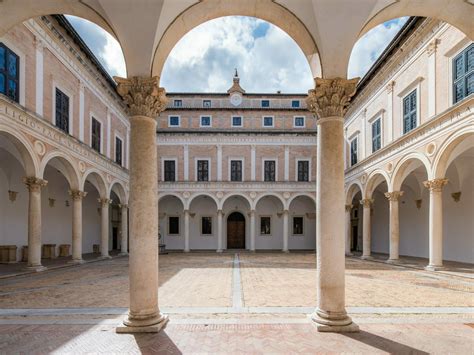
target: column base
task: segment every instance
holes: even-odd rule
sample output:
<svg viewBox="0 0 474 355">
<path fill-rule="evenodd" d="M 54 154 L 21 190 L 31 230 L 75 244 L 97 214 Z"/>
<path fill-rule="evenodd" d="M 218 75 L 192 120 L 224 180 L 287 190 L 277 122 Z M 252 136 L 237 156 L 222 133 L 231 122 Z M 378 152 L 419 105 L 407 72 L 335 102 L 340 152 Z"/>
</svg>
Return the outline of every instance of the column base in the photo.
<svg viewBox="0 0 474 355">
<path fill-rule="evenodd" d="M 361 258 L 363 260 L 372 260 L 375 259 L 371 256 L 370 255 L 366 256 L 362 255 Z"/>
<path fill-rule="evenodd" d="M 130 254 L 127 252 L 121 252 L 117 255 L 120 256 L 127 256 Z"/>
<path fill-rule="evenodd" d="M 183 250 L 184 253 L 190 253 L 190 252 L 189 248 L 188 250 Z"/>
<path fill-rule="evenodd" d="M 283 253 L 288 253 L 291 251 L 287 250 L 282 250 Z"/>
<path fill-rule="evenodd" d="M 390 264 L 399 264 L 401 263 L 400 259 L 387 259 L 385 262 L 385 263 Z"/>
<path fill-rule="evenodd" d="M 84 264 L 85 262 L 85 260 L 81 259 L 74 259 L 69 261 L 68 260 L 67 264 Z"/>
<path fill-rule="evenodd" d="M 28 271 L 41 272 L 47 270 L 47 267 L 41 265 L 38 265 L 34 266 L 28 266 L 23 270 Z"/>
<path fill-rule="evenodd" d="M 160 313 L 155 317 L 143 319 L 130 319 L 129 315 L 123 322 L 124 326 L 118 326 L 116 329 L 116 333 L 156 333 L 163 329 L 166 325 L 169 320 L 168 316 L 167 316 Z"/>
<path fill-rule="evenodd" d="M 113 258 L 109 255 L 103 256 L 102 255 L 97 258 L 100 260 L 104 260 Z"/>
<path fill-rule="evenodd" d="M 338 333 L 349 332 L 351 333 L 360 331 L 358 324 L 353 323 L 351 318 L 345 313 L 329 315 L 325 312 L 319 311 L 317 310 L 310 316 L 316 327 L 318 332 L 334 332 Z"/>
<path fill-rule="evenodd" d="M 346 251 L 345 256 L 352 256 L 355 255 L 351 252 L 347 252 Z"/>
<path fill-rule="evenodd" d="M 216 250 L 217 253 L 223 253 L 223 250 L 221 249 Z"/>
<path fill-rule="evenodd" d="M 445 268 L 441 265 L 442 266 L 429 265 L 423 268 L 428 271 L 437 271 L 442 270 Z"/>
</svg>

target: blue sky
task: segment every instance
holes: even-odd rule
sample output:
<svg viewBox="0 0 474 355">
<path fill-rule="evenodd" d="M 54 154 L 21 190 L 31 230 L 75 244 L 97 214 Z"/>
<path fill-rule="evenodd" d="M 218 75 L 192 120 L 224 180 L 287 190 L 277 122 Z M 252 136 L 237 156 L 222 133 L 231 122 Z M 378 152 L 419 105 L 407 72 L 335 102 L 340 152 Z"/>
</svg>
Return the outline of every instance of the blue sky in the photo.
<svg viewBox="0 0 474 355">
<path fill-rule="evenodd" d="M 207 22 L 197 27 L 184 36 L 171 52 L 163 69 L 161 84 L 169 92 L 225 92 L 230 86 L 234 68 L 238 68 L 242 87 L 249 92 L 305 92 L 314 86 L 310 70 L 303 53 L 294 41 L 284 32 L 277 27 L 262 20 L 249 17 L 232 16 L 220 18 Z M 373 29 L 357 42 L 353 50 L 348 69 L 349 77 L 363 76 L 407 20 L 407 17 L 389 21 Z M 125 76 L 125 65 L 120 47 L 114 38 L 97 26 L 83 19 L 67 16 L 74 27 L 111 75 Z"/>
</svg>

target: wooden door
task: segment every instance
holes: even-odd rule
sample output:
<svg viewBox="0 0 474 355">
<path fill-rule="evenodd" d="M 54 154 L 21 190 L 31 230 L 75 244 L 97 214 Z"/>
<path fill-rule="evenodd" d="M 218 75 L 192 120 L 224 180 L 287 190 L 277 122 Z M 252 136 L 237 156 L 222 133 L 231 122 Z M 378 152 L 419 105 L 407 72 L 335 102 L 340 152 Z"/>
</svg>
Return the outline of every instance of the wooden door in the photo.
<svg viewBox="0 0 474 355">
<path fill-rule="evenodd" d="M 227 249 L 245 249 L 245 219 L 243 215 L 237 212 L 235 212 L 228 216 L 227 225 Z"/>
</svg>

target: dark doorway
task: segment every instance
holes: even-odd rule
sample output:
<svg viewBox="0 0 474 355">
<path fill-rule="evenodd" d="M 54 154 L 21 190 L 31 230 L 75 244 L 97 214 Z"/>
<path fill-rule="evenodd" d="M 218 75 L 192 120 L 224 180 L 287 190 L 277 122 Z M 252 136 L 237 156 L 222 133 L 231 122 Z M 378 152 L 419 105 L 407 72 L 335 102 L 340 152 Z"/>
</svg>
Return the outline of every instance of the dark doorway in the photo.
<svg viewBox="0 0 474 355">
<path fill-rule="evenodd" d="M 112 248 L 113 250 L 117 250 L 118 248 L 118 228 L 116 227 L 112 227 L 112 236 L 113 238 L 112 245 L 113 243 Z"/>
<path fill-rule="evenodd" d="M 352 244 L 351 251 L 357 251 L 358 249 L 358 225 L 356 224 L 357 225 L 352 225 Z"/>
<path fill-rule="evenodd" d="M 245 249 L 245 218 L 241 213 L 237 212 L 233 212 L 228 216 L 227 221 L 227 249 Z"/>
</svg>

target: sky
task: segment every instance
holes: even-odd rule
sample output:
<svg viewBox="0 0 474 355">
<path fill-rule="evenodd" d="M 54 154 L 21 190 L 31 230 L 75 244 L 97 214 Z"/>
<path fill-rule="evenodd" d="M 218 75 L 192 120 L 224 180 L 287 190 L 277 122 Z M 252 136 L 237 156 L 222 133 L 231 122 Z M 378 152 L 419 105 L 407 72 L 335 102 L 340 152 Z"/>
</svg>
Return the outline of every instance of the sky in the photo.
<svg viewBox="0 0 474 355">
<path fill-rule="evenodd" d="M 241 86 L 248 92 L 262 92 L 273 93 L 279 90 L 284 93 L 306 93 L 314 84 L 309 66 L 303 53 L 296 43 L 283 31 L 270 23 L 252 17 L 230 16 L 209 21 L 193 29 L 182 38 L 173 49 L 164 66 L 160 83 L 169 92 L 225 92 L 231 86 L 234 69 L 238 69 Z M 407 20 L 406 17 L 389 21 L 372 29 L 356 43 L 350 59 L 348 73 L 349 77 L 362 77 L 368 70 Z M 126 69 L 122 52 L 118 43 L 113 37 L 96 25 L 86 20 L 71 16 L 66 16 L 76 30 L 111 75 L 126 76 Z"/>
</svg>

